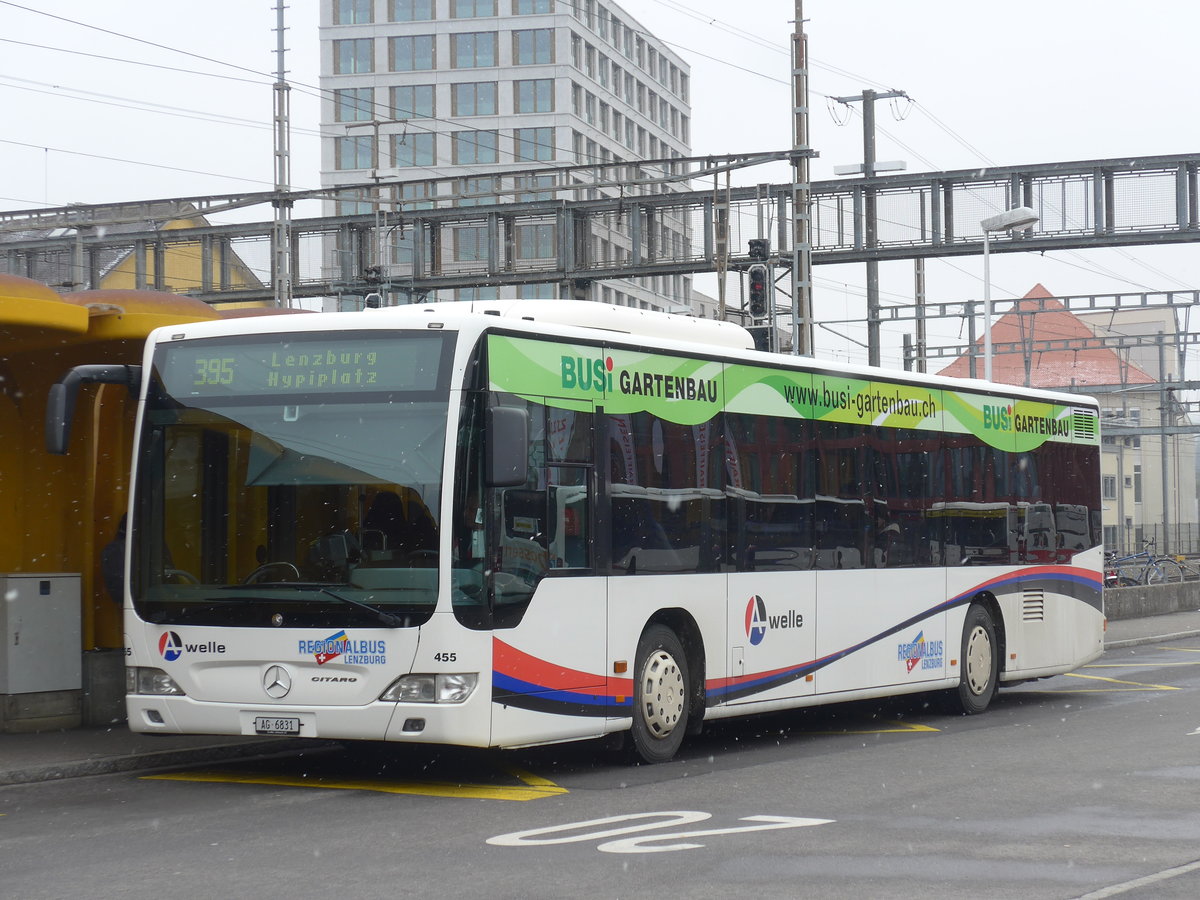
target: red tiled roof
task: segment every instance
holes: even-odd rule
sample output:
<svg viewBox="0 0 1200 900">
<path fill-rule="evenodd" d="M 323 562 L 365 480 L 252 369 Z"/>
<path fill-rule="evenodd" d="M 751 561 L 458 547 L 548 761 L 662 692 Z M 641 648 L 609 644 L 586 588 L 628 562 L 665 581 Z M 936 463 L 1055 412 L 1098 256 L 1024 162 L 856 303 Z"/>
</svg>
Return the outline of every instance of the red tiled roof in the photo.
<svg viewBox="0 0 1200 900">
<path fill-rule="evenodd" d="M 1155 379 L 1136 366 L 1123 360 L 1114 350 L 1100 346 L 1093 340 L 1087 346 L 1081 339 L 1095 339 L 1093 331 L 1058 301 L 1040 282 L 1015 304 L 1014 310 L 994 321 L 991 331 L 993 345 L 992 374 L 994 382 L 1021 385 L 1025 383 L 1025 352 L 995 352 L 996 345 L 1020 341 L 1080 340 L 1080 349 L 1033 350 L 1030 359 L 1030 385 L 1034 387 L 1057 388 L 1078 385 L 1145 384 L 1154 383 Z M 969 356 L 963 355 L 939 372 L 943 375 L 964 378 L 969 377 Z M 977 377 L 982 378 L 984 370 L 983 341 L 981 337 L 975 344 L 980 348 L 976 364 Z M 1038 299 L 1044 303 L 1024 303 Z"/>
</svg>

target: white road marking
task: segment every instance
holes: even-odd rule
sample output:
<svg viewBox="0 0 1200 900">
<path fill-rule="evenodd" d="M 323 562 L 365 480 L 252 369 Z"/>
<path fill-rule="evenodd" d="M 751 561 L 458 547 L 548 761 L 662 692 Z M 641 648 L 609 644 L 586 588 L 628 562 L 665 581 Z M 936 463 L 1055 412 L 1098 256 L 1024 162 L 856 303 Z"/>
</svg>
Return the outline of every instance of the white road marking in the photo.
<svg viewBox="0 0 1200 900">
<path fill-rule="evenodd" d="M 583 842 L 702 822 L 711 818 L 711 813 L 690 811 L 665 811 L 614 816 L 510 833 L 489 838 L 486 843 L 498 846 L 542 846 Z M 776 816 L 748 816 L 738 820 L 757 824 L 724 828 L 654 834 L 605 841 L 597 846 L 598 851 L 610 853 L 654 853 L 703 848 L 704 844 L 695 842 L 695 838 L 828 824 L 835 820 Z M 677 843 L 662 845 L 650 842 L 685 839 Z M 634 824 L 623 824 L 646 819 L 653 820 Z"/>
<path fill-rule="evenodd" d="M 1113 885 L 1082 896 L 1076 900 L 1098 900 L 1119 895 L 1139 888 L 1148 886 L 1195 871 L 1200 870 L 1200 860 L 1183 865 L 1164 870 L 1154 874 L 1120 884 Z"/>
</svg>

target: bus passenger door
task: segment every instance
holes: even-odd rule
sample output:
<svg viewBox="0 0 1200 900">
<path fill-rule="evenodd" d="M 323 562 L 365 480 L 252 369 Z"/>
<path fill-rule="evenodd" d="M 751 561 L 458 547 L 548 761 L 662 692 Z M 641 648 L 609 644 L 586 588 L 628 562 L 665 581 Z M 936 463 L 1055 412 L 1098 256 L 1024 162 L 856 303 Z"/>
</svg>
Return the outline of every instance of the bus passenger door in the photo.
<svg viewBox="0 0 1200 900">
<path fill-rule="evenodd" d="M 604 580 L 594 573 L 592 551 L 595 483 L 592 453 L 592 407 L 579 400 L 563 401 L 547 398 L 541 403 L 501 393 L 498 403 L 525 408 L 529 419 L 529 473 L 524 485 L 492 489 L 490 500 L 492 554 L 489 574 L 494 616 L 493 661 L 493 742 L 502 745 L 601 735 L 605 719 L 606 595 Z"/>
</svg>

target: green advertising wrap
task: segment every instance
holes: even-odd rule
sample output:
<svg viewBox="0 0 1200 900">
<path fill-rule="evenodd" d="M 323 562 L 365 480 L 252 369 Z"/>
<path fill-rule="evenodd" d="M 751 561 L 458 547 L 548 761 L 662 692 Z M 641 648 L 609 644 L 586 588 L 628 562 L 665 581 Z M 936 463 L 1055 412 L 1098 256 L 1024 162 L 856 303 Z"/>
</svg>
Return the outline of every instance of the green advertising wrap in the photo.
<svg viewBox="0 0 1200 900">
<path fill-rule="evenodd" d="M 582 409 L 601 404 L 608 414 L 624 414 L 644 411 L 674 423 L 692 425 L 708 421 L 721 411 L 939 432 L 973 434 L 991 446 L 1011 452 L 1029 451 L 1047 442 L 1099 445 L 1097 418 L 1092 409 L 997 395 L 955 391 L 915 384 L 857 379 L 833 374 L 640 352 L 620 347 L 598 347 L 496 335 L 488 335 L 489 389 L 511 393 L 559 408 Z"/>
</svg>

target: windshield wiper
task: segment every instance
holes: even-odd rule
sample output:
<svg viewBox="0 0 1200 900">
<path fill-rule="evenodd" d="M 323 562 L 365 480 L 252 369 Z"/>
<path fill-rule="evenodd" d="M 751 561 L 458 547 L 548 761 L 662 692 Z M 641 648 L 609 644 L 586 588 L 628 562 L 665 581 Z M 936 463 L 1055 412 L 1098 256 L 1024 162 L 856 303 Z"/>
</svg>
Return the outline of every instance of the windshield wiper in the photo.
<svg viewBox="0 0 1200 900">
<path fill-rule="evenodd" d="M 371 613 L 383 624 L 389 627 L 401 627 L 404 623 L 403 619 L 376 607 L 360 601 L 340 594 L 325 587 L 319 587 L 317 590 L 340 601 Z"/>
<path fill-rule="evenodd" d="M 314 590 L 332 597 L 339 601 L 371 613 L 375 617 L 383 624 L 389 627 L 403 627 L 405 623 L 404 619 L 379 608 L 336 592 L 323 585 L 310 583 L 284 582 L 269 582 L 250 585 L 228 585 L 222 589 L 227 590 L 243 589 L 247 587 L 258 589 Z M 227 599 L 250 601 L 261 599 L 251 596 Z"/>
</svg>

